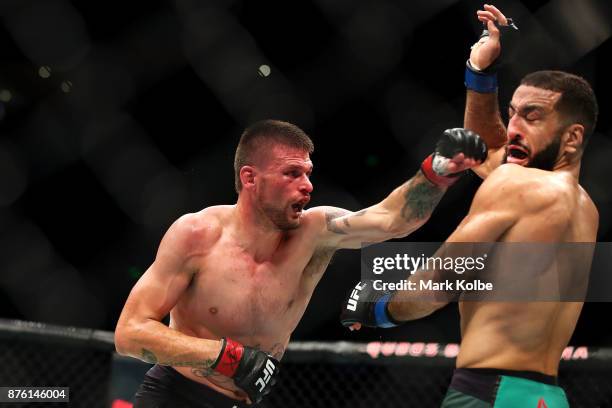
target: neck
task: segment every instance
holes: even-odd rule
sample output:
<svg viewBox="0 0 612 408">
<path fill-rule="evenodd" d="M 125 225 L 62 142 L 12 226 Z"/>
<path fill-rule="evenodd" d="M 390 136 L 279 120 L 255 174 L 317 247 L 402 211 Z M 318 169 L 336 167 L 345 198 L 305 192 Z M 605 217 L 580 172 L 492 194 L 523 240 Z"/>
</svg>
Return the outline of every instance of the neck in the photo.
<svg viewBox="0 0 612 408">
<path fill-rule="evenodd" d="M 555 164 L 552 171 L 559 172 L 566 172 L 570 175 L 578 182 L 580 172 L 581 162 L 580 157 L 568 157 L 567 155 L 563 155 Z"/>
<path fill-rule="evenodd" d="M 252 255 L 256 261 L 262 262 L 270 259 L 278 247 L 281 242 L 285 237 L 286 233 L 277 227 L 263 214 L 253 204 L 251 199 L 245 194 L 240 194 L 234 210 L 235 215 L 233 224 L 236 240 L 241 248 L 248 253 Z"/>
</svg>

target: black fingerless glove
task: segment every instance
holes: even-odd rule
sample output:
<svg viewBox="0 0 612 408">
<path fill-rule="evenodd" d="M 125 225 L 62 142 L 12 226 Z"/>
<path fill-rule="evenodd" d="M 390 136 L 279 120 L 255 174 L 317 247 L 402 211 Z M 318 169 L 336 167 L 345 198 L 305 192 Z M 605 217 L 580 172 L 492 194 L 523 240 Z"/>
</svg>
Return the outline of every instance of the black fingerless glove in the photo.
<svg viewBox="0 0 612 408">
<path fill-rule="evenodd" d="M 264 352 L 243 345 L 230 339 L 222 338 L 222 348 L 216 361 L 212 366 L 213 369 L 223 375 L 234 379 L 235 384 L 246 392 L 250 399 L 254 403 L 258 403 L 271 391 L 271 387 L 275 385 L 280 365 L 279 361 Z"/>
</svg>

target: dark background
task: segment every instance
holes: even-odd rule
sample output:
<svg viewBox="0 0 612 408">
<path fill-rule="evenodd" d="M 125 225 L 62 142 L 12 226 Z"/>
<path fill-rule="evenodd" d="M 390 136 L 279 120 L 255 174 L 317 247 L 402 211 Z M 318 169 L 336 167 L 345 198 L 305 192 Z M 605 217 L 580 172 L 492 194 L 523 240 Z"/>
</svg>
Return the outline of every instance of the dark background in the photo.
<svg viewBox="0 0 612 408">
<path fill-rule="evenodd" d="M 469 48 L 481 30 L 474 13 L 482 4 L 475 1 L 249 1 L 130 1 L 1 0 L 0 11 L 0 316 L 112 330 L 130 289 L 152 261 L 163 232 L 179 215 L 213 205 L 235 203 L 232 164 L 234 149 L 242 129 L 257 119 L 276 118 L 291 121 L 306 130 L 315 142 L 312 206 L 326 204 L 357 210 L 375 203 L 413 175 L 443 129 L 461 126 L 464 100 L 463 71 Z M 612 7 L 607 0 L 500 1 L 495 4 L 517 20 L 523 34 L 518 52 L 500 74 L 500 101 L 504 107 L 522 75 L 538 69 L 564 69 L 585 76 L 594 87 L 600 103 L 600 121 L 583 160 L 581 181 L 601 211 L 598 241 L 612 241 L 612 148 L 610 118 Z M 338 252 L 315 294 L 293 339 L 346 340 L 389 338 L 450 342 L 459 340 L 456 304 L 426 319 L 391 330 L 350 333 L 336 323 L 340 302 L 360 275 L 358 250 Z M 417 241 L 443 241 L 465 215 L 479 180 L 468 176 L 449 191 L 427 225 L 406 239 Z M 608 303 L 586 304 L 572 344 L 612 345 L 612 330 L 602 323 L 612 310 Z M 272 68 L 269 77 L 257 74 L 263 64 Z"/>
</svg>

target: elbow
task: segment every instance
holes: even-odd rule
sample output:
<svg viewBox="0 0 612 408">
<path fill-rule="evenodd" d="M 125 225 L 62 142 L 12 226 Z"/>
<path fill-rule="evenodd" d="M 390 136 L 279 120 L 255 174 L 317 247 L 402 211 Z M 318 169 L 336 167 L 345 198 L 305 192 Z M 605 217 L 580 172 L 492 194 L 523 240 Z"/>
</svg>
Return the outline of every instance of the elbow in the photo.
<svg viewBox="0 0 612 408">
<path fill-rule="evenodd" d="M 395 222 L 391 222 L 383 227 L 383 232 L 385 236 L 385 240 L 390 239 L 396 238 L 400 238 L 409 234 L 403 227 L 400 223 Z"/>
<path fill-rule="evenodd" d="M 124 322 L 119 322 L 116 328 L 114 335 L 115 350 L 119 354 L 125 356 L 130 356 L 134 354 L 133 345 L 135 344 L 134 339 L 136 330 L 134 328 L 133 324 Z"/>
<path fill-rule="evenodd" d="M 122 326 L 117 326 L 116 331 L 115 329 L 114 337 L 115 349 L 118 354 L 125 356 L 129 354 L 129 336 L 126 332 L 128 331 Z"/>
</svg>

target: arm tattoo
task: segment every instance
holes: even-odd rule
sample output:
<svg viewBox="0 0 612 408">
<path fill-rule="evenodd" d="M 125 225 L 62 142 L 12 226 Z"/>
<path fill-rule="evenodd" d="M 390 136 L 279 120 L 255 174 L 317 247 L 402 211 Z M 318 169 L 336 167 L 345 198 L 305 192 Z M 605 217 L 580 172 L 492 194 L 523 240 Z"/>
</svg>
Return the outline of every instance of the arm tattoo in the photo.
<svg viewBox="0 0 612 408">
<path fill-rule="evenodd" d="M 205 368 L 201 369 L 197 368 L 193 368 L 191 371 L 195 376 L 204 378 L 212 376 L 214 373 L 213 369 L 209 368 Z"/>
<path fill-rule="evenodd" d="M 215 370 L 211 367 L 216 360 L 205 360 L 206 365 L 192 368 L 191 372 L 196 376 L 206 378 L 210 377 L 214 377 L 214 378 L 217 383 L 222 382 L 228 382 L 232 381 L 219 373 L 214 371 Z"/>
<path fill-rule="evenodd" d="M 415 218 L 422 219 L 429 216 L 444 194 L 444 191 L 427 180 L 419 172 L 411 181 L 407 183 L 407 188 L 404 196 L 405 202 L 401 210 L 402 216 L 407 222 Z"/>
<path fill-rule="evenodd" d="M 157 359 L 153 352 L 150 351 L 146 349 L 143 349 L 142 352 L 142 360 L 146 362 L 151 364 L 155 364 L 157 363 Z"/>
<path fill-rule="evenodd" d="M 345 235 L 348 233 L 342 229 L 342 226 L 337 218 L 339 218 L 348 214 L 351 214 L 350 211 L 342 210 L 333 210 L 329 211 L 326 211 L 325 214 L 327 230 L 333 232 L 337 234 L 341 234 Z M 342 219 L 342 224 L 347 228 L 351 227 L 349 220 L 349 217 Z M 364 209 L 359 211 L 352 214 L 353 217 L 363 216 L 367 210 Z"/>
<path fill-rule="evenodd" d="M 326 211 L 325 214 L 327 228 L 328 230 L 337 234 L 348 234 L 344 231 L 343 231 L 336 220 L 338 218 L 348 213 L 343 211 L 337 210 L 332 211 Z"/>
<path fill-rule="evenodd" d="M 142 349 L 142 360 L 148 363 L 152 364 L 156 364 L 168 366 L 187 367 L 195 367 L 191 370 L 195 375 L 204 376 L 208 376 L 212 374 L 213 370 L 211 367 L 215 361 L 215 359 L 208 359 L 201 361 L 185 361 L 177 360 L 159 361 L 159 360 L 152 351 L 146 349 Z"/>
<path fill-rule="evenodd" d="M 192 368 L 191 373 L 198 377 L 209 378 L 213 378 L 216 384 L 224 384 L 231 383 L 233 380 L 230 378 L 228 378 L 221 374 L 215 371 L 210 367 L 202 367 Z M 208 360 L 211 366 L 214 362 L 214 360 Z"/>
</svg>

